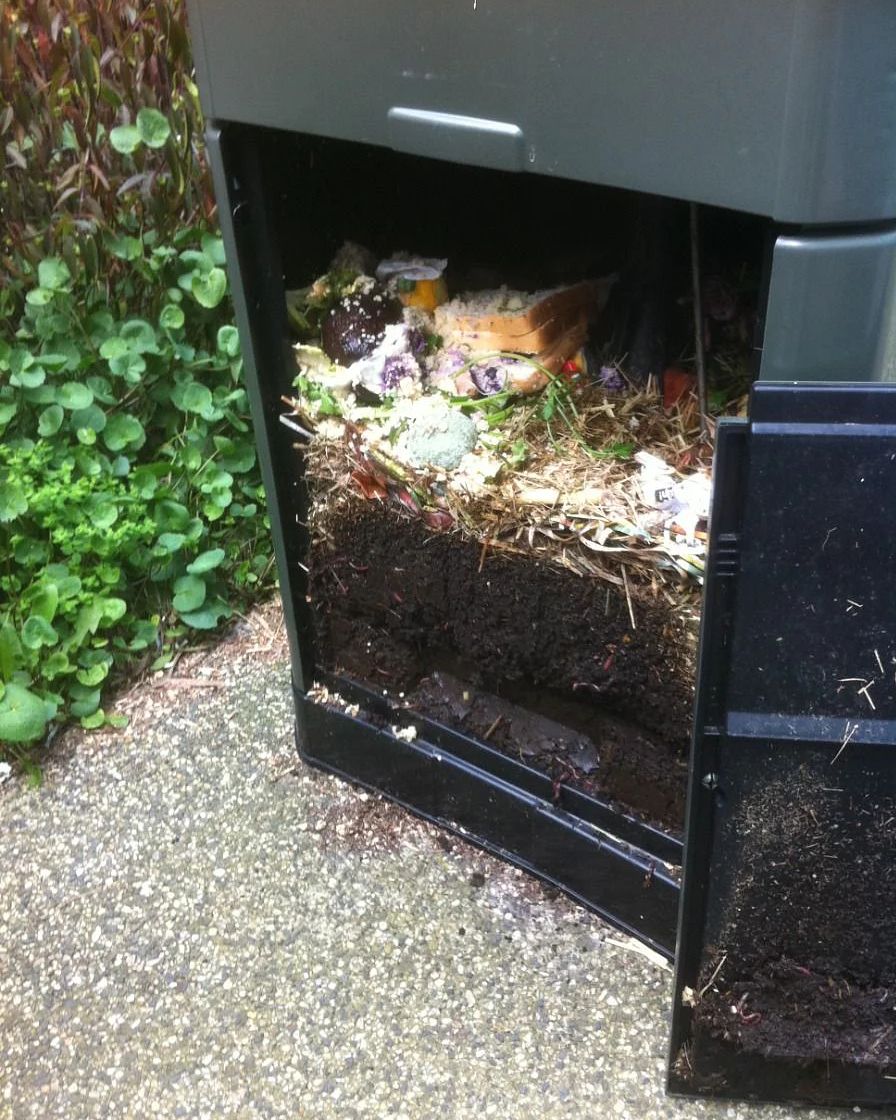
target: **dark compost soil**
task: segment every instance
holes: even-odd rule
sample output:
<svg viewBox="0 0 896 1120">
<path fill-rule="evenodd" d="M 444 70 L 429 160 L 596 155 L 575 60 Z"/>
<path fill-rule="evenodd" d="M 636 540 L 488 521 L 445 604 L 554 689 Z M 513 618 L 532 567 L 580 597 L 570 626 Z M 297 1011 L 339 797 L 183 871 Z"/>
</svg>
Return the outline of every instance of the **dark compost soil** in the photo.
<svg viewBox="0 0 896 1120">
<path fill-rule="evenodd" d="M 820 1087 L 829 1081 L 834 1064 L 885 1071 L 896 1065 L 896 803 L 888 751 L 851 745 L 850 770 L 839 769 L 832 748 L 819 748 L 813 756 L 785 749 L 741 751 L 725 765 L 726 806 L 721 807 L 711 875 L 714 888 L 708 911 L 704 954 L 693 1015 L 692 1042 L 687 1061 L 695 1080 L 725 1064 L 724 1052 L 749 1064 L 752 1055 L 800 1069 L 806 1082 L 813 1067 Z"/>
<path fill-rule="evenodd" d="M 456 532 L 437 532 L 374 501 L 344 498 L 332 507 L 321 506 L 314 514 L 309 579 L 319 661 L 323 667 L 345 673 L 397 698 L 424 714 L 472 734 L 565 783 L 619 802 L 666 827 L 681 829 L 685 791 L 685 761 L 692 705 L 694 640 L 686 625 L 645 591 L 631 587 L 636 626 L 632 628 L 626 596 L 608 583 L 582 577 L 527 555 L 477 544 Z"/>
</svg>

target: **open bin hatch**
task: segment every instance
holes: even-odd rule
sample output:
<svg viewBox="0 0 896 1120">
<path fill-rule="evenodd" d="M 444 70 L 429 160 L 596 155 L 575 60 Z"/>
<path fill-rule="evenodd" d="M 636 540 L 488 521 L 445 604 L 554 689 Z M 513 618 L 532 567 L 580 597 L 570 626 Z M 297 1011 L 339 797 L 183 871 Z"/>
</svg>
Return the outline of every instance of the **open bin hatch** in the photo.
<svg viewBox="0 0 896 1120">
<path fill-rule="evenodd" d="M 890 508 L 896 487 L 896 387 L 757 384 L 753 392 L 750 422 L 723 426 L 717 451 L 714 525 L 710 545 L 691 777 L 670 1083 L 674 1092 L 832 1104 L 891 1104 L 896 1102 L 896 754 L 896 600 L 891 583 L 896 561 L 896 529 Z"/>
</svg>

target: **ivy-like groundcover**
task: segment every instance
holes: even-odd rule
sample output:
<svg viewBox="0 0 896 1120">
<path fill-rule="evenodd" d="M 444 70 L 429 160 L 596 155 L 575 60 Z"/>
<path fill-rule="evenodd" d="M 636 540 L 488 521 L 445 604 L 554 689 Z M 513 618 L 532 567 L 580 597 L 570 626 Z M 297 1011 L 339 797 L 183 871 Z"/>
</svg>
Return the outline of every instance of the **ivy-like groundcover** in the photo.
<svg viewBox="0 0 896 1120">
<path fill-rule="evenodd" d="M 161 244 L 151 231 L 107 236 L 107 248 L 121 270 L 105 291 L 81 284 L 59 257 L 41 260 L 14 337 L 0 341 L 0 741 L 9 748 L 42 740 L 53 722 L 75 717 L 87 729 L 118 721 L 101 706 L 104 687 L 123 665 L 162 668 L 195 632 L 213 629 L 272 580 L 272 561 L 236 329 L 227 322 L 227 283 L 220 238 L 190 228 Z M 118 144 L 159 142 L 159 113 L 112 138 Z M 138 316 L 127 313 L 137 292 L 149 293 Z"/>
</svg>

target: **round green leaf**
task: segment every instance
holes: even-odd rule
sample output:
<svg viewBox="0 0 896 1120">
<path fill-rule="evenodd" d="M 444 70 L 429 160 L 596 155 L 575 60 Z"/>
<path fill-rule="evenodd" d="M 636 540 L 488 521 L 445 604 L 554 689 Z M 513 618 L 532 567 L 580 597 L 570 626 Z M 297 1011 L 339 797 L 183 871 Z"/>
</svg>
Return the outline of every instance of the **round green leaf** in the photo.
<svg viewBox="0 0 896 1120">
<path fill-rule="evenodd" d="M 43 735 L 48 721 L 44 701 L 18 682 L 8 682 L 0 704 L 0 742 L 19 743 L 34 741 Z"/>
<path fill-rule="evenodd" d="M 63 260 L 56 258 L 47 258 L 38 263 L 38 277 L 41 288 L 53 291 L 64 289 L 71 280 L 71 274 L 68 267 Z"/>
<path fill-rule="evenodd" d="M 36 360 L 34 354 L 29 350 L 23 347 L 18 347 L 10 351 L 8 360 L 8 364 L 10 372 L 15 375 L 34 365 Z"/>
<path fill-rule="evenodd" d="M 107 677 L 110 667 L 109 663 L 100 662 L 87 668 L 79 669 L 76 673 L 76 680 L 82 684 L 89 687 L 93 687 L 99 684 Z"/>
<path fill-rule="evenodd" d="M 92 689 L 79 685 L 74 685 L 68 690 L 74 701 L 70 707 L 71 715 L 81 718 L 92 715 L 98 709 L 101 695 L 99 688 Z"/>
<path fill-rule="evenodd" d="M 225 255 L 222 237 L 207 233 L 201 236 L 201 250 L 215 265 L 222 266 L 225 264 Z"/>
<path fill-rule="evenodd" d="M 242 441 L 238 443 L 227 437 L 215 437 L 215 445 L 221 453 L 218 463 L 223 470 L 233 473 L 243 473 L 249 471 L 255 465 L 256 459 L 255 447 L 249 440 Z"/>
<path fill-rule="evenodd" d="M 16 563 L 26 567 L 35 568 L 46 563 L 49 553 L 47 542 L 37 541 L 28 537 L 17 539 L 13 552 Z"/>
<path fill-rule="evenodd" d="M 211 522 L 219 520 L 224 514 L 229 503 L 229 497 L 224 504 L 210 499 L 202 502 L 202 512 L 206 519 Z"/>
<path fill-rule="evenodd" d="M 206 583 L 196 575 L 186 575 L 175 581 L 174 586 L 175 594 L 173 600 L 174 608 L 180 613 L 196 611 L 204 602 L 206 597 Z"/>
<path fill-rule="evenodd" d="M 196 611 L 183 613 L 181 617 L 183 622 L 196 629 L 205 630 L 213 629 L 224 618 L 229 618 L 232 613 L 231 608 L 220 599 L 215 598 L 210 601 L 201 609 Z"/>
<path fill-rule="evenodd" d="M 129 353 L 129 346 L 123 339 L 114 336 L 105 339 L 100 347 L 100 355 L 108 361 L 125 356 Z"/>
<path fill-rule="evenodd" d="M 4 426 L 10 422 L 16 414 L 18 410 L 18 403 L 15 401 L 0 401 L 0 426 Z"/>
<path fill-rule="evenodd" d="M 191 563 L 187 565 L 187 572 L 197 575 L 212 570 L 220 565 L 226 555 L 223 549 L 215 548 L 204 552 L 198 555 Z"/>
<path fill-rule="evenodd" d="M 82 584 L 79 577 L 65 574 L 68 570 L 62 565 L 55 565 L 52 573 L 50 568 L 47 569 L 47 574 L 52 574 L 55 580 L 58 593 L 61 601 L 72 599 L 80 592 Z"/>
<path fill-rule="evenodd" d="M 171 128 L 167 119 L 157 110 L 149 108 L 142 108 L 137 115 L 137 128 L 139 137 L 148 147 L 155 148 L 163 147 L 171 133 Z"/>
<path fill-rule="evenodd" d="M 137 651 L 157 643 L 159 630 L 158 621 L 146 620 L 139 620 L 134 626 L 132 632 L 132 638 L 127 647 L 130 650 Z"/>
<path fill-rule="evenodd" d="M 110 597 L 99 600 L 102 619 L 107 622 L 114 623 L 118 621 L 123 617 L 127 610 L 127 605 L 124 599 L 114 597 Z"/>
<path fill-rule="evenodd" d="M 179 258 L 182 263 L 190 266 L 195 271 L 197 270 L 203 273 L 208 272 L 217 262 L 205 252 L 194 249 L 186 249 L 179 253 Z"/>
<path fill-rule="evenodd" d="M 200 488 L 202 492 L 212 497 L 219 497 L 230 491 L 233 483 L 233 477 L 229 472 L 212 464 L 208 468 L 205 473 Z"/>
<path fill-rule="evenodd" d="M 177 532 L 186 529 L 190 521 L 189 511 L 184 505 L 171 499 L 166 499 L 156 503 L 153 510 L 154 519 L 162 532 L 172 531 Z"/>
<path fill-rule="evenodd" d="M 40 366 L 32 366 L 28 368 L 10 376 L 10 384 L 14 386 L 26 388 L 36 388 L 44 384 L 46 377 L 46 371 Z"/>
<path fill-rule="evenodd" d="M 59 590 L 55 583 L 49 582 L 40 584 L 35 591 L 29 593 L 30 607 L 31 614 L 42 618 L 50 624 L 55 616 L 59 601 Z"/>
<path fill-rule="evenodd" d="M 21 484 L 6 478 L 0 478 L 0 522 L 8 522 L 26 512 L 28 508 L 28 502 Z"/>
<path fill-rule="evenodd" d="M 89 715 L 81 717 L 80 722 L 81 727 L 87 730 L 92 730 L 101 728 L 106 722 L 106 717 L 103 709 L 99 708 Z"/>
<path fill-rule="evenodd" d="M 63 410 L 57 403 L 49 406 L 41 412 L 38 422 L 38 432 L 43 437 L 49 437 L 55 434 L 60 429 L 64 415 Z"/>
<path fill-rule="evenodd" d="M 23 394 L 28 403 L 35 405 L 46 405 L 54 403 L 57 395 L 55 386 L 45 384 L 34 388 L 23 390 Z"/>
<path fill-rule="evenodd" d="M 180 400 L 180 406 L 184 411 L 200 413 L 212 406 L 213 400 L 211 391 L 205 386 L 197 382 L 191 382 L 185 388 Z"/>
<path fill-rule="evenodd" d="M 72 667 L 66 654 L 60 651 L 54 651 L 46 660 L 42 662 L 40 667 L 42 675 L 48 680 L 52 680 L 70 670 Z"/>
<path fill-rule="evenodd" d="M 143 244 L 139 238 L 124 235 L 122 236 L 112 236 L 107 239 L 108 248 L 117 258 L 129 261 L 138 260 L 143 254 Z"/>
<path fill-rule="evenodd" d="M 138 353 L 158 352 L 156 333 L 152 325 L 144 319 L 135 318 L 129 320 L 121 327 L 120 334 L 121 339 L 127 343 L 129 349 Z"/>
<path fill-rule="evenodd" d="M 115 328 L 115 317 L 107 310 L 97 310 L 92 312 L 87 316 L 86 325 L 95 344 L 99 344 L 104 339 L 112 334 Z"/>
<path fill-rule="evenodd" d="M 57 352 L 44 352 L 39 355 L 39 363 L 46 369 L 57 371 L 71 365 L 71 355 L 67 353 Z"/>
<path fill-rule="evenodd" d="M 119 510 L 117 505 L 114 501 L 98 498 L 88 504 L 88 510 L 91 523 L 99 529 L 108 529 L 118 520 Z"/>
<path fill-rule="evenodd" d="M 151 498 L 158 488 L 159 483 L 157 478 L 150 467 L 142 465 L 135 468 L 131 476 L 131 481 L 134 492 L 140 497 L 144 499 Z"/>
<path fill-rule="evenodd" d="M 197 302 L 202 306 L 210 309 L 216 307 L 224 297 L 227 285 L 226 274 L 220 267 L 213 267 L 207 274 L 193 273 L 190 284 L 190 289 Z"/>
<path fill-rule="evenodd" d="M 92 404 L 86 408 L 76 410 L 72 413 L 71 420 L 72 426 L 76 429 L 89 429 L 96 433 L 103 431 L 107 422 L 106 413 L 96 405 Z"/>
<path fill-rule="evenodd" d="M 205 527 L 201 519 L 195 517 L 188 520 L 183 527 L 183 531 L 187 539 L 190 544 L 196 544 L 204 534 Z"/>
<path fill-rule="evenodd" d="M 103 439 L 108 449 L 114 452 L 120 451 L 128 445 L 142 442 L 145 438 L 143 426 L 137 418 L 127 413 L 119 413 L 109 416 L 103 434 Z"/>
<path fill-rule="evenodd" d="M 142 138 L 138 127 L 131 125 L 123 125 L 112 129 L 109 135 L 109 141 L 115 150 L 123 154 L 132 154 L 140 144 Z"/>
<path fill-rule="evenodd" d="M 217 349 L 231 358 L 237 357 L 240 350 L 239 336 L 236 327 L 229 325 L 220 327 L 217 333 Z"/>
<path fill-rule="evenodd" d="M 29 291 L 26 295 L 26 301 L 30 306 L 37 307 L 44 307 L 52 301 L 54 293 L 50 290 L 38 287 Z"/>
<path fill-rule="evenodd" d="M 157 543 L 166 553 L 173 553 L 179 550 L 186 541 L 186 537 L 182 533 L 169 532 L 160 534 Z"/>
<path fill-rule="evenodd" d="M 205 458 L 203 451 L 197 446 L 192 444 L 184 447 L 181 455 L 181 459 L 184 467 L 189 471 L 198 471 Z"/>
<path fill-rule="evenodd" d="M 85 446 L 81 446 L 74 451 L 72 456 L 80 472 L 89 478 L 95 478 L 104 473 L 108 462 L 102 454 L 90 450 Z M 87 433 L 90 429 L 82 429 L 81 433 Z M 89 434 L 86 439 L 90 439 Z"/>
<path fill-rule="evenodd" d="M 117 398 L 111 391 L 111 384 L 107 378 L 95 375 L 87 378 L 86 382 L 94 394 L 94 398 L 104 404 L 112 404 L 116 402 Z"/>
<path fill-rule="evenodd" d="M 56 392 L 56 402 L 65 409 L 74 411 L 87 408 L 93 403 L 93 393 L 86 385 L 76 382 L 66 382 L 59 386 Z"/>
<path fill-rule="evenodd" d="M 58 640 L 58 634 L 47 620 L 39 615 L 31 614 L 22 627 L 22 642 L 27 649 L 36 650 L 42 646 L 55 644 Z"/>
<path fill-rule="evenodd" d="M 183 327 L 185 320 L 185 316 L 182 308 L 175 304 L 168 304 L 161 310 L 159 322 L 162 328 L 166 330 L 177 330 Z"/>
<path fill-rule="evenodd" d="M 130 384 L 138 383 L 146 369 L 146 363 L 141 354 L 129 351 L 122 357 L 116 358 L 109 362 L 111 372 L 122 377 Z"/>
</svg>

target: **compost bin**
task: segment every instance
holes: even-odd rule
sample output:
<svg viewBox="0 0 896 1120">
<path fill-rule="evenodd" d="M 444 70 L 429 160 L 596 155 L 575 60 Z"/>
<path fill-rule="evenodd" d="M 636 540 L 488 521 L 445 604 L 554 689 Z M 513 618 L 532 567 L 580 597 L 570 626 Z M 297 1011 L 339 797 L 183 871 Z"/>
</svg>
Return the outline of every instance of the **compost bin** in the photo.
<svg viewBox="0 0 896 1120">
<path fill-rule="evenodd" d="M 896 15 L 887 3 L 668 3 L 539 5 L 483 0 L 426 10 L 399 0 L 360 13 L 351 3 L 246 6 L 194 0 L 190 20 L 290 637 L 299 747 L 306 760 L 371 787 L 543 877 L 670 957 L 675 949 L 683 827 L 688 833 L 671 1076 L 675 1091 L 838 1101 L 890 1099 L 888 1023 L 873 1016 L 870 1002 L 889 989 L 881 948 L 846 952 L 848 906 L 827 952 L 771 919 L 769 905 L 731 900 L 766 896 L 762 870 L 792 860 L 797 881 L 812 873 L 802 840 L 823 848 L 848 831 L 851 812 L 870 814 L 869 858 L 884 875 L 887 770 L 866 752 L 893 740 L 885 721 L 854 731 L 837 763 L 848 779 L 817 834 L 805 831 L 825 798 L 824 750 L 845 735 L 815 695 L 822 655 L 840 634 L 825 614 L 848 562 L 861 562 L 872 586 L 882 554 L 848 555 L 835 532 L 820 559 L 811 549 L 828 447 L 839 448 L 837 501 L 850 512 L 853 536 L 870 522 L 846 429 L 857 409 L 884 443 L 875 403 L 890 399 L 883 385 L 820 396 L 810 382 L 881 382 L 891 377 L 896 188 L 892 59 Z M 856 1038 L 832 1040 L 830 1006 L 808 990 L 817 981 L 852 990 Z M 798 422 L 800 454 L 763 473 L 757 467 L 769 426 L 786 431 Z M 768 711 L 759 686 L 773 659 L 781 678 L 806 684 Z M 888 934 L 863 871 L 855 876 L 869 938 Z M 804 1046 L 784 1039 L 794 1025 L 775 1011 L 798 988 L 805 1012 Z M 803 583 L 811 581 L 826 634 L 813 643 L 814 616 L 791 617 Z M 767 647 L 776 614 L 807 633 L 805 657 L 791 641 Z M 829 869 L 806 899 L 810 915 L 827 905 L 841 879 Z M 702 681 L 686 817 L 687 755 L 696 676 Z M 710 463 L 718 436 L 713 542 L 706 558 Z M 781 814 L 791 783 L 804 790 L 795 819 Z M 698 674 L 697 640 L 704 572 L 707 608 Z M 754 413 L 746 420 L 745 392 L 758 375 Z M 763 519 L 766 502 L 779 502 L 774 534 Z M 865 495 L 885 482 L 878 458 Z M 778 380 L 798 383 L 792 394 L 765 387 Z M 762 737 L 789 747 L 762 754 Z"/>
</svg>

